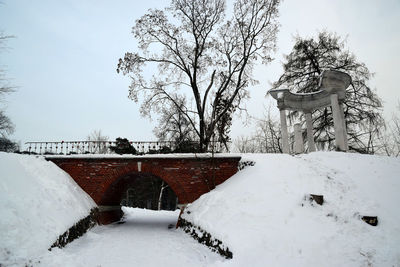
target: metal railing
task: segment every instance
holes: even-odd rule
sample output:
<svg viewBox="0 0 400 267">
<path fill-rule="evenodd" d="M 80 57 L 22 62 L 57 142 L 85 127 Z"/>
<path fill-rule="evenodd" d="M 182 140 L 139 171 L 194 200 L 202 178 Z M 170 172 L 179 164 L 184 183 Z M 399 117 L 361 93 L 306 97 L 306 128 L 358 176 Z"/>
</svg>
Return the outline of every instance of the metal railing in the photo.
<svg viewBox="0 0 400 267">
<path fill-rule="evenodd" d="M 26 148 L 24 153 L 30 154 L 51 155 L 61 155 L 84 154 L 112 154 L 114 153 L 111 148 L 116 146 L 116 141 L 70 141 L 48 142 L 38 141 L 40 142 L 25 142 Z M 165 153 L 169 153 L 175 151 L 175 150 L 179 144 L 173 141 L 129 141 L 138 154 Z M 221 152 L 223 146 L 218 142 L 214 142 L 214 145 L 208 150 L 212 150 L 216 152 Z M 193 147 L 198 147 L 198 142 L 188 142 Z"/>
</svg>

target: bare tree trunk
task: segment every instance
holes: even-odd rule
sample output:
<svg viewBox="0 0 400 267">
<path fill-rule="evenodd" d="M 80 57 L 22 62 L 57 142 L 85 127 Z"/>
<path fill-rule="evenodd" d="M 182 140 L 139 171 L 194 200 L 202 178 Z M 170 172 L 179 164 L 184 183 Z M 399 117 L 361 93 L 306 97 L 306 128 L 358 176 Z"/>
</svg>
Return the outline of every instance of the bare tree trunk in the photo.
<svg viewBox="0 0 400 267">
<path fill-rule="evenodd" d="M 163 180 L 161 186 L 161 187 L 159 195 L 158 204 L 158 210 L 161 210 L 161 208 L 163 193 L 164 189 L 165 189 L 169 186 L 164 184 L 166 183 Z"/>
</svg>

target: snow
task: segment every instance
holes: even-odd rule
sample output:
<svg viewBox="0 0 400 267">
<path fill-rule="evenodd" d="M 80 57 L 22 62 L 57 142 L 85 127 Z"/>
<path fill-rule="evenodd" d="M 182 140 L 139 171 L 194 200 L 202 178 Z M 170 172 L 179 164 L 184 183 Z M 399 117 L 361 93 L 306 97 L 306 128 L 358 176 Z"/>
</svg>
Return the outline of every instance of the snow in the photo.
<svg viewBox="0 0 400 267">
<path fill-rule="evenodd" d="M 81 267 L 94 266 L 110 267 L 119 266 L 144 266 L 148 267 L 173 266 L 207 266 L 222 263 L 226 260 L 221 257 L 217 254 L 212 252 L 206 247 L 198 243 L 180 229 L 175 229 L 175 225 L 179 214 L 179 210 L 173 211 L 156 211 L 134 208 L 130 208 L 122 207 L 125 215 L 124 224 L 115 224 L 104 226 L 98 226 L 92 229 L 84 236 L 68 245 L 62 249 L 55 249 L 39 258 L 36 259 L 35 266 L 83 266 Z"/>
<path fill-rule="evenodd" d="M 39 157 L 6 153 L 0 152 L 0 266 L 20 266 L 38 255 L 45 253 L 50 246 L 55 242 L 59 235 L 64 233 L 75 223 L 89 214 L 91 208 L 96 206 L 93 201 L 73 180 L 70 176 L 54 164 Z"/>
<path fill-rule="evenodd" d="M 242 161 L 250 160 L 256 162 L 255 166 L 247 167 L 209 193 L 204 195 L 188 207 L 183 217 L 223 241 L 233 253 L 233 259 L 223 265 L 237 266 L 400 266 L 400 214 L 397 207 L 400 202 L 400 159 L 380 156 L 373 156 L 335 152 L 317 152 L 298 156 L 270 154 L 243 155 Z M 324 195 L 325 203 L 321 206 L 309 201 L 307 197 L 309 193 Z M 364 215 L 378 216 L 379 223 L 377 227 L 370 226 L 359 218 Z"/>
<path fill-rule="evenodd" d="M 246 167 L 214 190 L 204 195 L 188 206 L 183 217 L 223 242 L 233 253 L 233 259 L 227 260 L 197 242 L 180 229 L 168 228 L 176 223 L 178 212 L 154 211 L 125 208 L 125 223 L 93 227 L 88 233 L 61 249 L 47 250 L 57 237 L 80 219 L 88 215 L 89 211 L 95 204 L 75 183 L 69 176 L 55 165 L 39 157 L 0 153 L 0 266 L 22 266 L 26 264 L 36 266 L 275 266 L 400 266 L 400 214 L 397 207 L 400 202 L 400 159 L 387 157 L 335 152 L 317 152 L 298 156 L 279 154 L 242 154 L 242 162 L 254 161 L 255 165 Z M 379 222 L 377 227 L 370 226 L 360 219 L 363 215 L 378 216 Z M 325 203 L 321 206 L 309 200 L 308 194 L 319 194 L 324 196 Z M 167 155 L 174 158 L 180 155 Z"/>
</svg>

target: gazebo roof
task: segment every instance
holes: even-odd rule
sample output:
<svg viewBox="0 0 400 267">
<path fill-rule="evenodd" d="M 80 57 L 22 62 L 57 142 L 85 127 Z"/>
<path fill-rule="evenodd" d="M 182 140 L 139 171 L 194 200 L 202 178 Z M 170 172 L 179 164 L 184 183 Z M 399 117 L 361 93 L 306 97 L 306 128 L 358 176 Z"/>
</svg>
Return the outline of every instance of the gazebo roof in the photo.
<svg viewBox="0 0 400 267">
<path fill-rule="evenodd" d="M 351 77 L 346 73 L 334 70 L 326 70 L 321 73 L 319 84 L 316 92 L 308 93 L 293 93 L 288 90 L 290 89 L 275 89 L 268 92 L 273 98 L 277 100 L 279 110 L 280 109 L 287 109 L 312 112 L 314 109 L 328 106 L 331 104 L 330 99 L 330 95 L 337 93 L 339 101 L 343 101 L 345 98 L 345 91 L 351 82 Z"/>
</svg>

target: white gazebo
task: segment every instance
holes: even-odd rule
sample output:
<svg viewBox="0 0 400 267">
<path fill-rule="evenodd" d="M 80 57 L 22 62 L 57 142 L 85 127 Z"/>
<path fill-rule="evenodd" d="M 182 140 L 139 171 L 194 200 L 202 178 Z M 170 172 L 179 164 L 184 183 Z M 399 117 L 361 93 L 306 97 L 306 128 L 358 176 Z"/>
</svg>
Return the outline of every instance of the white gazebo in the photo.
<svg viewBox="0 0 400 267">
<path fill-rule="evenodd" d="M 351 84 L 351 77 L 346 73 L 334 70 L 326 70 L 321 73 L 319 84 L 316 92 L 310 93 L 293 93 L 286 89 L 275 89 L 268 92 L 273 98 L 277 100 L 277 105 L 280 111 L 280 115 L 283 153 L 289 153 L 289 145 L 287 124 L 286 117 L 286 110 L 296 110 L 305 113 L 307 132 L 307 139 L 309 152 L 316 151 L 314 140 L 312 121 L 312 111 L 316 109 L 331 106 L 332 110 L 334 124 L 336 148 L 341 151 L 347 151 L 348 147 L 346 126 L 342 104 L 346 96 L 346 88 Z M 304 152 L 304 148 L 301 131 L 301 126 L 298 124 L 294 126 L 295 138 L 294 153 L 300 153 Z"/>
</svg>

